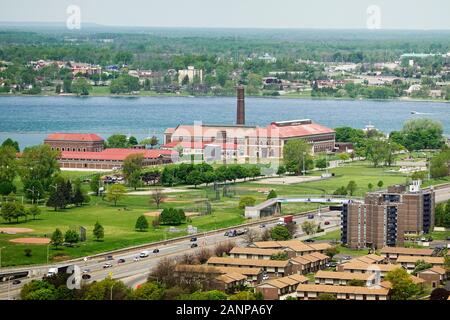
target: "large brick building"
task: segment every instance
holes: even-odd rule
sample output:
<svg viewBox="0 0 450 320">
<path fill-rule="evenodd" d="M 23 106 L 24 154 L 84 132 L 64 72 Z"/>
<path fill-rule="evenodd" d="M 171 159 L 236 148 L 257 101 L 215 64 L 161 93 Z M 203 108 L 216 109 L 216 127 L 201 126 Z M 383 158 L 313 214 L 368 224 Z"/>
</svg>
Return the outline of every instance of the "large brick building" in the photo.
<svg viewBox="0 0 450 320">
<path fill-rule="evenodd" d="M 104 139 L 96 134 L 65 133 L 54 133 L 49 135 L 48 135 L 44 141 L 44 143 L 50 146 L 54 150 L 60 151 L 83 152 L 101 152 L 104 148 Z"/>
<path fill-rule="evenodd" d="M 59 160 L 61 168 L 82 169 L 107 170 L 112 170 L 121 168 L 125 159 L 132 154 L 142 154 L 144 158 L 143 162 L 143 166 L 149 166 L 170 163 L 174 162 L 178 160 L 177 152 L 168 150 L 163 150 L 153 149 L 149 150 L 136 148 L 132 149 L 112 148 L 104 149 L 104 139 L 95 134 L 57 133 L 48 135 L 43 143 L 50 146 L 52 150 L 60 151 Z"/>
<path fill-rule="evenodd" d="M 420 183 L 416 181 L 410 186 L 410 190 L 406 192 L 406 187 L 402 186 L 398 186 L 390 187 L 387 192 L 373 192 L 366 195 L 364 203 L 352 203 L 344 205 L 341 217 L 342 223 L 342 242 L 352 248 L 363 248 L 367 247 L 376 248 L 381 248 L 387 246 L 402 246 L 404 243 L 405 235 L 412 234 L 418 235 L 428 233 L 433 230 L 434 220 L 435 194 L 432 189 L 420 190 Z"/>
</svg>

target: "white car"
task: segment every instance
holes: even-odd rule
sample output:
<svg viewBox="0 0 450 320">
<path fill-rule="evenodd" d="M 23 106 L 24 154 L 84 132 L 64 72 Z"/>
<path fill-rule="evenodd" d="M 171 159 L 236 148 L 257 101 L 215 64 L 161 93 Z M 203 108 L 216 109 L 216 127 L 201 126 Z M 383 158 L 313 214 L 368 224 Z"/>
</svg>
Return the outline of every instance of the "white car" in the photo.
<svg viewBox="0 0 450 320">
<path fill-rule="evenodd" d="M 114 266 L 110 263 L 107 263 L 103 265 L 103 269 L 105 269 L 113 267 Z"/>
</svg>

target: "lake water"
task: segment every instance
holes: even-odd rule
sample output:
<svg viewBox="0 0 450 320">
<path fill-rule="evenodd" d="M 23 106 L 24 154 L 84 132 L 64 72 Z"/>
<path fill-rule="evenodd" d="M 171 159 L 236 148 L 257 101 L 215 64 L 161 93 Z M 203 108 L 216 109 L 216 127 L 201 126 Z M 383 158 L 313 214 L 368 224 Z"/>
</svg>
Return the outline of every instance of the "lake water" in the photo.
<svg viewBox="0 0 450 320">
<path fill-rule="evenodd" d="M 54 132 L 70 132 L 97 133 L 105 138 L 114 133 L 134 134 L 138 139 L 155 134 L 160 137 L 167 127 L 173 127 L 179 124 L 191 124 L 195 121 L 201 121 L 208 124 L 231 124 L 235 122 L 236 106 L 236 98 L 143 97 L 88 97 L 84 98 L 74 97 L 0 97 L 0 142 L 9 137 L 19 141 L 21 147 L 42 143 L 46 134 Z M 450 134 L 450 103 L 391 101 L 316 100 L 299 99 L 246 98 L 246 123 L 264 126 L 271 122 L 307 118 L 330 127 L 349 126 L 362 129 L 366 124 L 371 123 L 384 132 L 400 129 L 406 120 L 421 117 L 439 120 L 444 126 L 446 135 Z M 411 111 L 427 114 L 412 115 Z"/>
</svg>

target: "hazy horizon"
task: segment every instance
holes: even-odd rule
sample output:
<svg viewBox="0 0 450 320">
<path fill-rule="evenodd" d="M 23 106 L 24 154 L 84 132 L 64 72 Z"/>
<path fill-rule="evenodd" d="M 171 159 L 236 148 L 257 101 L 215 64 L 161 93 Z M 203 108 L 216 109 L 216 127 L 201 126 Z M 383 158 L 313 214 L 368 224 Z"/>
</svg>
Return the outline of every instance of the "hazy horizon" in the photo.
<svg viewBox="0 0 450 320">
<path fill-rule="evenodd" d="M 406 0 L 344 0 L 340 2 L 325 0 L 313 3 L 301 0 L 280 0 L 276 2 L 267 0 L 228 0 L 227 2 L 210 0 L 192 0 L 188 2 L 181 0 L 167 0 L 163 2 L 152 0 L 129 0 L 125 2 L 117 0 L 40 0 L 36 1 L 24 0 L 7 1 L 1 0 L 0 21 L 4 24 L 65 24 L 73 12 L 69 8 L 74 5 L 78 8 L 81 26 L 93 24 L 104 27 L 208 28 L 269 29 L 373 29 L 396 30 L 450 30 L 450 21 L 447 17 L 447 12 L 450 12 L 450 2 L 445 0 L 430 0 L 426 2 Z"/>
</svg>

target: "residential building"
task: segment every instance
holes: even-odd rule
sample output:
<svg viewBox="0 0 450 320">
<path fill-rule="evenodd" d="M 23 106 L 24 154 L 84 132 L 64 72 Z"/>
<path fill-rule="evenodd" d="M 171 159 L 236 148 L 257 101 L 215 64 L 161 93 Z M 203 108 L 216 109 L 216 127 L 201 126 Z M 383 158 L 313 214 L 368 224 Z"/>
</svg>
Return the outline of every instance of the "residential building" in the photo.
<svg viewBox="0 0 450 320">
<path fill-rule="evenodd" d="M 384 278 L 387 273 L 391 271 L 396 269 L 401 268 L 401 265 L 393 264 L 369 264 L 363 263 L 353 262 L 351 263 L 344 263 L 337 266 L 337 270 L 341 272 L 357 273 L 368 274 L 374 274 L 380 277 L 380 278 Z"/>
<path fill-rule="evenodd" d="M 433 266 L 432 268 L 419 272 L 417 275 L 418 278 L 422 279 L 433 288 L 437 288 L 440 284 L 444 283 L 448 278 L 448 275 L 445 269 L 441 267 L 437 266 Z"/>
<path fill-rule="evenodd" d="M 215 266 L 215 268 L 224 274 L 227 273 L 237 273 L 242 274 L 247 277 L 246 278 L 246 285 L 253 287 L 262 282 L 263 278 L 264 272 L 262 268 L 242 267 L 225 267 Z"/>
<path fill-rule="evenodd" d="M 375 285 L 376 278 L 374 274 L 368 273 L 359 273 L 341 272 L 325 271 L 319 270 L 315 275 L 315 284 L 330 285 L 346 286 L 353 281 L 360 281 L 364 282 L 366 286 L 370 286 Z"/>
<path fill-rule="evenodd" d="M 378 255 L 374 254 L 368 254 L 368 255 L 356 257 L 352 259 L 347 261 L 347 263 L 352 263 L 354 262 L 358 263 L 375 264 L 383 264 L 388 261 L 387 260 L 385 256 Z"/>
<path fill-rule="evenodd" d="M 401 256 L 424 257 L 431 257 L 433 253 L 434 249 L 422 248 L 416 248 L 394 247 L 383 247 L 380 251 L 380 255 L 384 257 L 390 262 L 394 263 L 396 262 L 398 257 Z"/>
<path fill-rule="evenodd" d="M 303 274 L 313 273 L 326 268 L 327 263 L 330 261 L 330 257 L 318 252 L 308 254 L 295 257 L 291 259 L 293 266 L 294 273 Z"/>
<path fill-rule="evenodd" d="M 203 83 L 203 70 L 199 69 L 195 69 L 194 66 L 188 66 L 188 69 L 178 70 L 178 79 L 180 84 L 182 84 L 183 80 L 187 77 L 189 81 L 189 83 L 193 83 L 197 80 L 199 83 Z"/>
<path fill-rule="evenodd" d="M 284 300 L 288 297 L 296 297 L 296 290 L 299 284 L 303 284 L 308 282 L 308 278 L 301 275 L 295 274 L 290 276 L 269 280 L 256 286 L 255 292 L 260 292 L 263 296 L 265 300 Z"/>
<path fill-rule="evenodd" d="M 292 263 L 288 260 L 283 261 L 277 260 L 267 260 L 230 258 L 224 257 L 212 257 L 207 261 L 207 265 L 211 266 L 226 267 L 243 267 L 260 268 L 264 270 L 269 277 L 281 277 L 290 275 L 294 273 Z"/>
<path fill-rule="evenodd" d="M 385 288 L 379 287 L 370 287 L 348 286 L 317 285 L 315 284 L 300 284 L 297 288 L 297 298 L 300 300 L 316 300 L 320 298 L 320 294 L 330 294 L 335 296 L 339 300 L 388 300 L 389 290 Z"/>
<path fill-rule="evenodd" d="M 230 251 L 229 255 L 231 258 L 248 259 L 261 259 L 270 260 L 273 255 L 281 254 L 284 253 L 288 254 L 288 257 L 292 257 L 294 255 L 293 252 L 289 252 L 277 249 L 266 249 L 247 247 L 235 247 Z"/>
<path fill-rule="evenodd" d="M 342 231 L 341 242 L 351 248 L 381 248 L 387 246 L 402 246 L 404 243 L 405 235 L 429 233 L 434 227 L 435 192 L 431 189 L 420 189 L 420 182 L 414 181 L 408 192 L 404 186 L 395 186 L 386 192 L 375 192 L 367 193 L 365 199 L 364 203 L 354 203 L 344 204 L 341 217 Z"/>
<path fill-rule="evenodd" d="M 444 265 L 444 257 L 428 257 L 406 256 L 399 256 L 396 262 L 404 268 L 409 271 L 411 272 L 415 269 L 417 261 L 424 261 L 424 262 L 432 265 L 433 266 L 443 267 Z"/>
<path fill-rule="evenodd" d="M 296 256 L 301 256 L 317 252 L 320 253 L 324 253 L 327 249 L 333 247 L 327 243 L 316 243 L 306 244 L 301 241 L 297 240 L 288 240 L 286 241 L 265 241 L 255 242 L 250 246 L 265 249 L 274 249 L 283 250 L 289 252 L 294 252 Z"/>
</svg>

